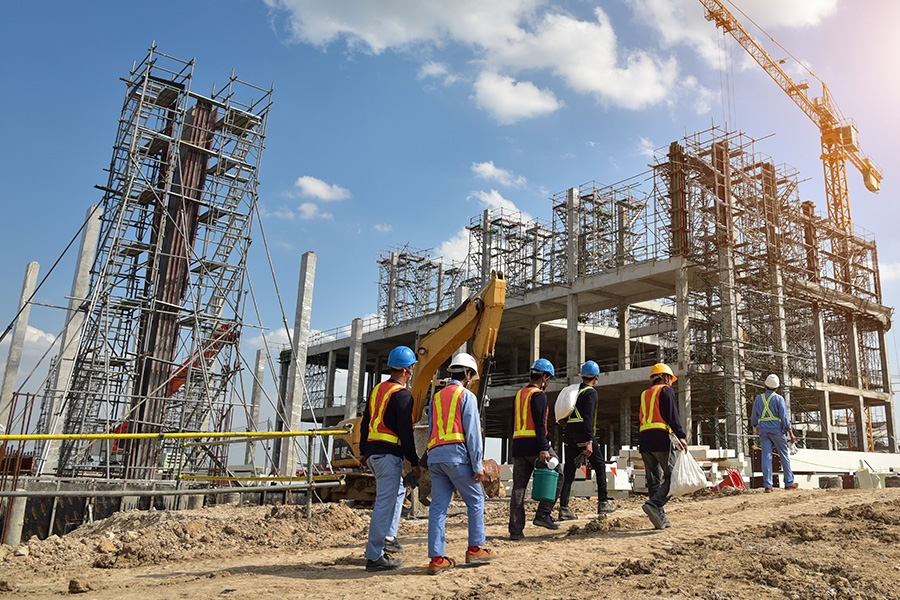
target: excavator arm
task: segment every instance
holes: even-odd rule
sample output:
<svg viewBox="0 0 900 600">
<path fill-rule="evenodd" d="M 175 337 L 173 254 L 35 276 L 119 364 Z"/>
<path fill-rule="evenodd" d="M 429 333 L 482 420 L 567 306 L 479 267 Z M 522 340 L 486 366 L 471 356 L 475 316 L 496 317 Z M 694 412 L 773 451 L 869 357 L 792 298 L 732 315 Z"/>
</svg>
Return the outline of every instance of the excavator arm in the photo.
<svg viewBox="0 0 900 600">
<path fill-rule="evenodd" d="M 479 388 L 486 370 L 485 365 L 493 361 L 493 355 L 505 303 L 506 283 L 503 274 L 494 271 L 489 283 L 477 294 L 463 303 L 447 320 L 421 339 L 416 351 L 418 358 L 411 389 L 414 401 L 413 416 L 414 423 L 420 419 L 428 399 L 428 394 L 440 366 L 471 339 L 471 354 L 478 363 L 480 375 L 470 384 L 469 389 L 479 397 Z"/>
</svg>

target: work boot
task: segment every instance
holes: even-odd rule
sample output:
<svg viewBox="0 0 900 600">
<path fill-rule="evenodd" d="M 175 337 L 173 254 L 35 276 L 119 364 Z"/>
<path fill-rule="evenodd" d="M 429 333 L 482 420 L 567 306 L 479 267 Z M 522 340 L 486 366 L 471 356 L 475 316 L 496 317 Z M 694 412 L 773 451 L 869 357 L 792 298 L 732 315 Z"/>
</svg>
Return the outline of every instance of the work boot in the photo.
<svg viewBox="0 0 900 600">
<path fill-rule="evenodd" d="M 764 490 L 764 493 L 773 493 L 774 489 L 770 487 L 766 487 Z"/>
<path fill-rule="evenodd" d="M 466 564 L 481 564 L 489 562 L 496 558 L 496 553 L 492 550 L 481 546 L 475 553 L 469 550 L 466 551 L 466 558 L 465 560 Z"/>
<path fill-rule="evenodd" d="M 645 502 L 642 506 L 642 509 L 649 518 L 651 522 L 656 529 L 664 529 L 664 521 L 661 515 L 658 507 L 649 502 Z"/>
<path fill-rule="evenodd" d="M 516 533 L 510 533 L 508 538 L 512 541 L 519 541 L 524 539 L 525 538 L 524 533 L 520 532 Z"/>
<path fill-rule="evenodd" d="M 428 566 L 427 571 L 428 575 L 436 575 L 442 572 L 450 569 L 455 566 L 455 561 L 448 557 L 441 557 L 440 562 L 431 561 Z"/>
<path fill-rule="evenodd" d="M 613 512 L 617 509 L 613 504 L 607 501 L 598 501 L 598 514 L 608 514 Z"/>
<path fill-rule="evenodd" d="M 558 514 L 558 521 L 575 520 L 579 517 L 568 507 L 560 507 Z"/>
<path fill-rule="evenodd" d="M 550 514 L 540 517 L 536 516 L 532 523 L 534 525 L 552 530 L 556 530 L 560 529 L 560 525 L 553 518 Z"/>
<path fill-rule="evenodd" d="M 795 482 L 790 485 L 786 486 L 785 487 L 786 490 L 791 490 L 799 488 L 799 483 Z"/>
<path fill-rule="evenodd" d="M 404 549 L 397 538 L 385 538 L 384 543 L 384 551 L 391 554 L 403 553 Z"/>
<path fill-rule="evenodd" d="M 665 512 L 664 507 L 659 507 L 659 512 L 663 522 L 663 528 L 668 528 L 672 526 L 672 525 L 667 516 Z"/>
<path fill-rule="evenodd" d="M 365 570 L 370 572 L 392 570 L 399 568 L 402 564 L 402 560 L 392 558 L 389 554 L 385 553 L 378 560 L 367 560 Z"/>
</svg>

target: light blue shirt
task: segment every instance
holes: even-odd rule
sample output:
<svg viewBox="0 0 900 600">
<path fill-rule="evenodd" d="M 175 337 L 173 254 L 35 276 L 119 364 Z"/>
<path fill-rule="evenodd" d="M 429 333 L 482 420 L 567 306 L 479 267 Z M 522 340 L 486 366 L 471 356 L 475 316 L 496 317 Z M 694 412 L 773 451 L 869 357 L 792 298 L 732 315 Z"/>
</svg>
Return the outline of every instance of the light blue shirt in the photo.
<svg viewBox="0 0 900 600">
<path fill-rule="evenodd" d="M 477 404 L 477 397 L 466 388 L 462 393 L 460 406 L 463 429 L 466 439 L 465 444 L 454 443 L 437 446 L 428 451 L 428 463 L 440 463 L 452 465 L 470 463 L 474 472 L 482 471 L 483 448 L 480 432 L 481 427 Z M 434 410 L 434 402 L 432 398 L 428 422 L 430 434 Z M 459 380 L 451 379 L 448 385 L 460 385 Z"/>
<path fill-rule="evenodd" d="M 772 392 L 771 397 L 768 403 L 769 409 L 773 416 L 780 420 L 768 421 L 760 421 L 764 408 L 763 394 L 758 395 L 755 399 L 751 416 L 751 427 L 757 427 L 762 431 L 781 433 L 792 428 L 785 404 L 784 398 L 779 394 Z M 768 394 L 769 390 L 765 393 Z"/>
</svg>

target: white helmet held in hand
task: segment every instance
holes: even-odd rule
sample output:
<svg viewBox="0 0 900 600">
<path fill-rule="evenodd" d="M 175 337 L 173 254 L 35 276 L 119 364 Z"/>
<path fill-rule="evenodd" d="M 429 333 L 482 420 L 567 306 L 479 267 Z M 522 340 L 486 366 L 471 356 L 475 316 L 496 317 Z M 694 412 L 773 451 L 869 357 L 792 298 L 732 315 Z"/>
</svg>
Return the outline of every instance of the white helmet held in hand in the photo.
<svg viewBox="0 0 900 600">
<path fill-rule="evenodd" d="M 780 381 L 777 375 L 773 374 L 769 374 L 765 381 L 766 388 L 773 390 L 778 388 L 780 384 Z"/>
<path fill-rule="evenodd" d="M 463 372 L 467 370 L 471 370 L 474 371 L 474 375 L 478 375 L 478 368 L 476 360 L 470 354 L 462 352 L 458 354 L 452 359 L 448 369 L 449 372 Z"/>
</svg>

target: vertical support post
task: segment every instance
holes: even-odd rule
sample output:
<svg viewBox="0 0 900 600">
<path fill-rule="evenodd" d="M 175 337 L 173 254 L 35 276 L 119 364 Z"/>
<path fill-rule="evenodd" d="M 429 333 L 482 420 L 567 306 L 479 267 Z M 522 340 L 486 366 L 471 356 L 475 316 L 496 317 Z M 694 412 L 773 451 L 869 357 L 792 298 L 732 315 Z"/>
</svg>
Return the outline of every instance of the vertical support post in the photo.
<svg viewBox="0 0 900 600">
<path fill-rule="evenodd" d="M 10 498 L 9 499 L 2 542 L 5 545 L 13 547 L 18 546 L 21 542 L 23 528 L 25 515 L 27 498 L 21 496 Z"/>
<path fill-rule="evenodd" d="M 630 305 L 622 303 L 618 307 L 617 315 L 618 317 L 618 353 L 619 357 L 618 364 L 620 370 L 627 370 L 631 368 L 630 345 Z"/>
<path fill-rule="evenodd" d="M 491 275 L 491 253 L 493 245 L 492 240 L 492 229 L 491 227 L 492 213 L 490 209 L 484 209 L 483 216 L 482 230 L 483 232 L 481 254 L 481 287 L 485 286 L 490 281 Z"/>
<path fill-rule="evenodd" d="M 31 298 L 34 293 L 39 267 L 37 262 L 31 261 L 26 267 L 18 308 L 16 321 L 13 330 L 2 385 L 0 389 L 0 432 L 6 433 L 7 424 L 11 421 L 12 399 L 16 384 L 31 307 Z"/>
<path fill-rule="evenodd" d="M 397 286 L 399 263 L 399 255 L 395 252 L 391 252 L 390 261 L 387 296 L 387 305 L 385 308 L 385 318 L 387 327 L 395 324 L 397 319 L 396 310 Z"/>
<path fill-rule="evenodd" d="M 578 296 L 574 293 L 569 293 L 567 297 L 567 316 L 566 339 L 566 370 L 567 380 L 570 385 L 581 378 L 578 376 L 580 363 L 583 362 L 583 349 L 581 341 L 578 323 L 579 310 L 578 303 Z"/>
<path fill-rule="evenodd" d="M 529 348 L 530 355 L 527 367 L 530 370 L 531 365 L 540 357 L 541 349 L 540 331 L 541 325 L 540 323 L 534 324 L 530 333 Z"/>
<path fill-rule="evenodd" d="M 265 371 L 266 353 L 265 349 L 258 349 L 256 355 L 253 384 L 252 386 L 247 426 L 247 431 L 258 431 L 260 405 Z M 255 465 L 255 441 L 250 441 L 246 443 L 245 454 L 245 464 Z"/>
<path fill-rule="evenodd" d="M 317 436 L 315 435 L 308 436 L 307 453 L 307 479 L 306 502 L 306 515 L 307 523 L 310 523 L 312 516 L 312 499 L 314 488 L 313 463 L 313 449 Z"/>
<path fill-rule="evenodd" d="M 84 319 L 82 305 L 89 291 L 90 283 L 90 272 L 98 244 L 102 211 L 91 205 L 87 212 L 84 229 L 73 279 L 67 313 L 67 320 L 60 338 L 60 352 L 57 369 L 53 383 L 53 393 L 43 400 L 50 403 L 45 412 L 49 419 L 47 430 L 38 433 L 61 434 L 64 426 L 64 419 L 57 417 L 57 413 L 61 413 L 66 391 L 81 337 L 81 329 Z M 49 440 L 37 458 L 39 463 L 35 470 L 38 475 L 47 475 L 57 469 L 60 440 Z"/>
<path fill-rule="evenodd" d="M 692 399 L 692 382 L 687 373 L 691 360 L 690 319 L 690 308 L 688 300 L 689 284 L 689 276 L 687 264 L 683 260 L 676 274 L 676 334 L 678 370 L 679 379 L 677 383 L 677 396 L 679 412 L 682 420 L 685 432 L 689 433 L 693 431 Z M 698 439 L 693 443 L 699 443 Z"/>
<path fill-rule="evenodd" d="M 304 384 L 315 274 L 316 254 L 311 250 L 302 255 L 294 324 L 293 344 L 289 380 L 289 395 L 285 407 L 285 431 L 295 431 L 300 429 L 304 388 Z M 292 438 L 283 438 L 282 443 L 281 461 L 279 466 L 281 474 L 293 475 L 296 468 L 298 455 L 296 441 Z"/>
<path fill-rule="evenodd" d="M 580 236 L 578 216 L 579 201 L 578 190 L 575 188 L 568 188 L 566 195 L 567 240 L 566 249 L 567 256 L 566 267 L 566 281 L 571 285 L 579 275 L 579 246 Z"/>
<path fill-rule="evenodd" d="M 362 377 L 362 372 L 363 364 L 361 360 L 362 347 L 363 319 L 357 318 L 352 321 L 351 327 L 350 344 L 349 352 L 346 395 L 344 419 L 351 419 L 357 416 L 360 400 L 360 385 Z"/>
</svg>

